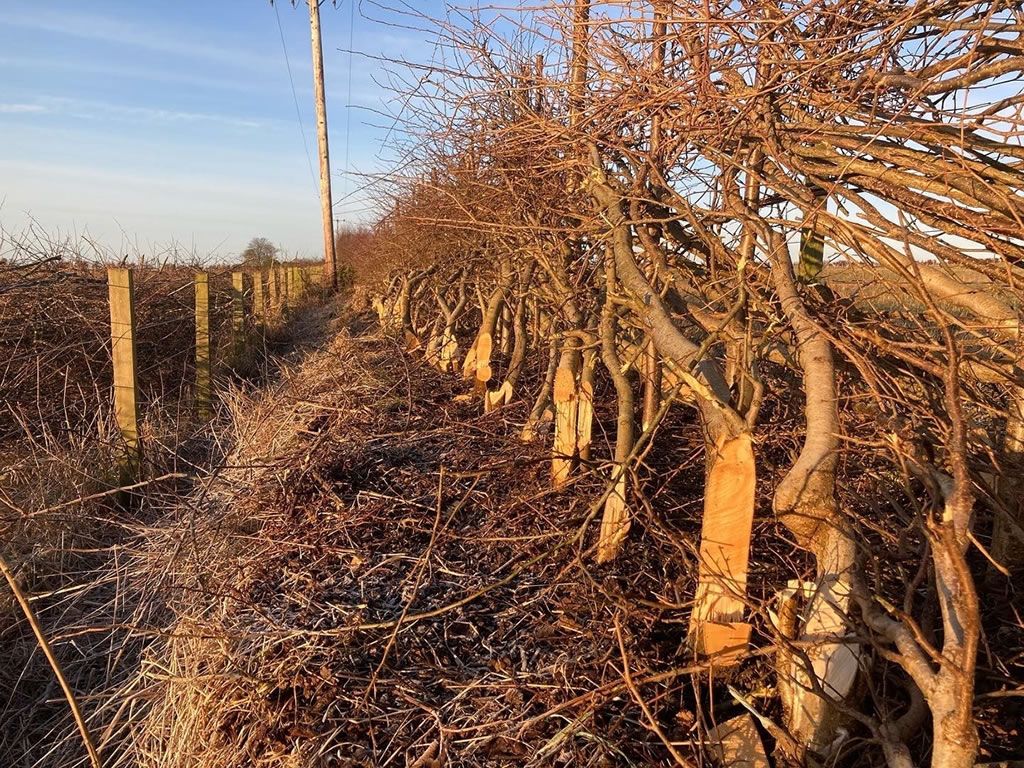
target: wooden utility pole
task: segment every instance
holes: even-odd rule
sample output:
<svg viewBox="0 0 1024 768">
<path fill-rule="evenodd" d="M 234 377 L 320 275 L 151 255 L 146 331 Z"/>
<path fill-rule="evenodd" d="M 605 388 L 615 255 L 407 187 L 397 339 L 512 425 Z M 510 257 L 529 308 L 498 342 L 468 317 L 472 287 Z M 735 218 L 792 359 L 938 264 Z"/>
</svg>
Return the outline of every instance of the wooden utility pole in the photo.
<svg viewBox="0 0 1024 768">
<path fill-rule="evenodd" d="M 310 19 L 314 88 L 317 122 L 320 175 L 320 189 L 324 245 L 324 261 L 323 266 L 325 289 L 332 292 L 337 289 L 337 278 L 335 240 L 333 225 L 333 213 L 329 157 L 328 134 L 324 82 L 323 60 L 320 25 L 319 0 L 307 0 L 310 13 Z"/>
</svg>

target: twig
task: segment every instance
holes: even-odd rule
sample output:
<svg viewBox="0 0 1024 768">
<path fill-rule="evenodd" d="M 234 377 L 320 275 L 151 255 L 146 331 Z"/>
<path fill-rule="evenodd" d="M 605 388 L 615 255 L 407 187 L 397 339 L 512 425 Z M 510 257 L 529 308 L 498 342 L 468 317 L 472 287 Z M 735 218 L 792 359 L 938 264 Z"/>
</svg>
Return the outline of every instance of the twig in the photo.
<svg viewBox="0 0 1024 768">
<path fill-rule="evenodd" d="M 626 687 L 643 712 L 649 723 L 649 727 L 658 737 L 674 759 L 677 765 L 687 768 L 694 768 L 692 763 L 685 759 L 678 751 L 664 733 L 633 681 L 630 669 L 629 662 L 622 635 L 618 614 L 614 618 L 614 629 L 623 664 L 623 676 Z"/>
<path fill-rule="evenodd" d="M 5 559 L 0 554 L 0 568 L 33 632 L 63 691 L 89 756 L 93 768 L 102 768 L 101 759 L 92 739 L 73 692 L 64 674 L 61 666 L 54 654 L 25 595 L 18 584 Z"/>
</svg>

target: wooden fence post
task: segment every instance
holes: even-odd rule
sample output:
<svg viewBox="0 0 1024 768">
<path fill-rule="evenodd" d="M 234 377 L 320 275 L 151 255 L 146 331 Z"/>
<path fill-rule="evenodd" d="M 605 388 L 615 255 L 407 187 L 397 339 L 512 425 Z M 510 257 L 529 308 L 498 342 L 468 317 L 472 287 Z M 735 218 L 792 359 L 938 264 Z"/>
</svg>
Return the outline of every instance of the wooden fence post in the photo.
<svg viewBox="0 0 1024 768">
<path fill-rule="evenodd" d="M 297 307 L 302 297 L 302 287 L 299 272 L 299 268 L 297 265 L 293 265 L 289 268 L 290 278 L 291 294 L 293 297 L 293 303 L 295 307 Z"/>
<path fill-rule="evenodd" d="M 268 289 L 269 299 L 268 314 L 269 318 L 275 320 L 280 317 L 281 311 L 281 286 L 279 280 L 279 268 L 275 265 L 271 265 L 268 274 Z"/>
<path fill-rule="evenodd" d="M 195 305 L 195 398 L 197 415 L 202 421 L 210 418 L 212 397 L 211 366 L 211 351 L 209 321 L 209 277 L 207 272 L 199 272 L 194 275 Z"/>
<path fill-rule="evenodd" d="M 293 307 L 295 302 L 294 287 L 292 284 L 292 277 L 291 268 L 288 264 L 282 267 L 282 283 L 284 288 L 286 309 L 290 311 Z"/>
<path fill-rule="evenodd" d="M 265 309 L 265 299 L 263 270 L 259 269 L 252 273 L 252 312 L 254 320 L 259 323 L 264 323 L 266 314 Z"/>
<path fill-rule="evenodd" d="M 234 352 L 234 360 L 236 364 L 241 360 L 245 347 L 245 273 L 240 271 L 234 271 L 232 275 L 232 344 Z"/>
<path fill-rule="evenodd" d="M 138 427 L 139 416 L 138 411 L 136 364 L 135 359 L 133 275 L 131 269 L 110 267 L 108 271 L 108 290 L 110 311 L 115 415 L 122 438 L 120 465 L 122 482 L 134 482 L 140 478 L 142 453 Z"/>
</svg>

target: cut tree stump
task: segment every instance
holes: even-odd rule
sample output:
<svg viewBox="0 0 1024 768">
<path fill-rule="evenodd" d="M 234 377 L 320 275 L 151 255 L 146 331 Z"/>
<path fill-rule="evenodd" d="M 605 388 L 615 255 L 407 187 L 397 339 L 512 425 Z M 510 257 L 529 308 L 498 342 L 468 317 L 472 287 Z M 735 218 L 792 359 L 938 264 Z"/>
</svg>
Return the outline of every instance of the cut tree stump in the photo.
<svg viewBox="0 0 1024 768">
<path fill-rule="evenodd" d="M 742 434 L 735 437 L 719 439 L 715 447 L 715 456 L 706 480 L 704 511 L 699 558 L 698 584 L 689 632 L 699 655 L 722 655 L 721 662 L 728 663 L 744 650 L 749 640 L 750 626 L 743 623 L 750 542 L 754 510 L 756 474 L 751 436 Z"/>
<path fill-rule="evenodd" d="M 577 424 L 578 407 L 577 376 L 569 355 L 563 355 L 556 372 L 553 390 L 554 420 L 554 438 L 551 473 L 553 486 L 557 488 L 567 483 L 570 477 L 578 443 Z"/>
<path fill-rule="evenodd" d="M 630 529 L 630 513 L 626 503 L 626 473 L 621 465 L 616 465 L 612 471 L 618 473 L 614 488 L 605 502 L 599 537 L 596 560 L 599 564 L 609 562 L 615 558 Z"/>
<path fill-rule="evenodd" d="M 486 386 L 492 375 L 492 369 L 490 365 L 493 341 L 491 334 L 485 332 L 480 334 L 476 345 L 474 390 L 480 393 L 486 393 Z"/>
<path fill-rule="evenodd" d="M 819 695 L 813 691 L 805 659 L 797 656 L 782 647 L 777 661 L 780 699 L 782 703 L 787 727 L 800 742 L 821 753 L 828 753 L 834 743 L 843 739 L 842 717 L 831 702 L 848 702 L 856 686 L 860 663 L 860 650 L 857 645 L 844 643 L 842 639 L 849 633 L 846 616 L 850 601 L 850 589 L 844 574 L 829 574 L 815 582 L 791 581 L 779 597 L 778 611 L 773 620 L 782 635 L 801 644 L 816 679 L 826 696 Z"/>
<path fill-rule="evenodd" d="M 759 732 L 750 713 L 745 713 L 716 726 L 708 732 L 708 746 L 717 764 L 723 768 L 769 768 L 769 764 Z"/>
<path fill-rule="evenodd" d="M 454 370 L 455 360 L 458 353 L 458 344 L 450 328 L 446 328 L 441 337 L 440 343 L 439 360 L 439 369 L 446 372 Z"/>
<path fill-rule="evenodd" d="M 510 403 L 513 395 L 513 389 L 510 382 L 505 381 L 499 389 L 492 391 L 489 390 L 485 392 L 484 401 L 484 412 L 488 413 Z"/>
</svg>

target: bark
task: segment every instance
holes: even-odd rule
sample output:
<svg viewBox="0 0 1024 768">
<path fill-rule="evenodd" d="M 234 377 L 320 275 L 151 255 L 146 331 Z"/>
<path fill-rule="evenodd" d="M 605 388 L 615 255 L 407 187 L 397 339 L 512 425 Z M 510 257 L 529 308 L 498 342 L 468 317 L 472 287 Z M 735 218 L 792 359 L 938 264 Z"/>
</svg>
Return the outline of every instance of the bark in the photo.
<svg viewBox="0 0 1024 768">
<path fill-rule="evenodd" d="M 611 229 L 609 242 L 617 275 L 633 299 L 659 354 L 674 363 L 693 393 L 703 426 L 707 474 L 697 598 L 690 624 L 690 637 L 696 652 L 704 654 L 726 653 L 727 660 L 746 645 L 751 627 L 741 621 L 754 506 L 755 468 L 749 422 L 730 405 L 731 394 L 720 364 L 708 357 L 676 327 L 660 294 L 651 285 L 636 263 L 633 242 L 621 199 L 605 179 L 595 155 L 595 174 L 602 177 L 590 187 Z"/>
<path fill-rule="evenodd" d="M 661 406 L 662 372 L 662 366 L 653 340 L 648 340 L 644 349 L 644 362 L 643 379 L 644 383 L 642 419 L 641 424 L 644 431 L 648 429 Z"/>
<path fill-rule="evenodd" d="M 616 309 L 610 297 L 613 292 L 616 282 L 612 258 L 606 258 L 607 297 L 603 308 L 599 328 L 602 361 L 614 383 L 617 403 L 616 440 L 611 476 L 615 486 L 604 505 L 596 557 L 598 563 L 609 562 L 617 556 L 630 528 L 630 512 L 627 505 L 627 461 L 635 444 L 635 405 L 632 385 L 623 371 L 616 347 L 617 323 Z"/>
<path fill-rule="evenodd" d="M 855 544 L 846 532 L 838 508 L 834 487 L 840 426 L 837 402 L 835 369 L 830 342 L 807 313 L 796 287 L 796 280 L 785 242 L 776 233 L 770 232 L 772 279 L 783 310 L 794 332 L 803 381 L 806 426 L 802 451 L 775 491 L 773 502 L 776 514 L 795 536 L 798 543 L 815 555 L 818 571 L 798 639 L 807 646 L 804 659 L 796 660 L 784 653 L 780 658 L 780 675 L 794 677 L 790 701 L 784 703 L 789 727 L 797 741 L 818 752 L 829 752 L 842 716 L 831 702 L 843 702 L 853 693 L 859 662 L 859 649 L 844 640 L 855 565 Z"/>
<path fill-rule="evenodd" d="M 557 339 L 552 335 L 549 344 L 548 362 L 544 378 L 528 418 L 520 435 L 523 442 L 531 442 L 536 439 L 539 426 L 542 422 L 552 418 L 552 403 L 553 389 L 559 358 L 559 350 Z"/>
<path fill-rule="evenodd" d="M 531 262 L 525 269 L 520 282 L 520 295 L 510 327 L 514 337 L 508 369 L 504 382 L 499 389 L 502 393 L 502 402 L 506 404 L 511 400 L 524 367 L 529 339 L 527 317 L 527 293 L 531 283 L 535 265 Z"/>
<path fill-rule="evenodd" d="M 496 328 L 512 279 L 512 271 L 508 260 L 502 262 L 498 282 L 488 299 L 482 315 L 481 324 L 464 364 L 463 372 L 464 378 L 474 378 L 474 390 L 482 397 L 486 392 L 486 385 L 492 374 L 490 362 Z"/>
</svg>

